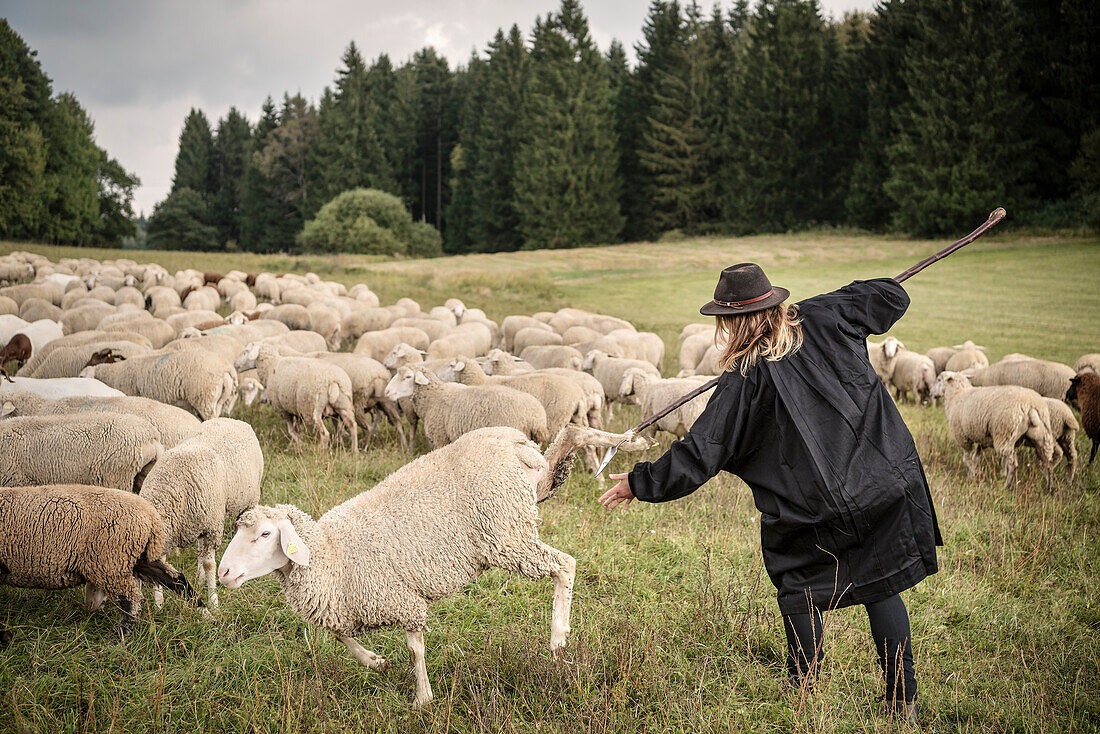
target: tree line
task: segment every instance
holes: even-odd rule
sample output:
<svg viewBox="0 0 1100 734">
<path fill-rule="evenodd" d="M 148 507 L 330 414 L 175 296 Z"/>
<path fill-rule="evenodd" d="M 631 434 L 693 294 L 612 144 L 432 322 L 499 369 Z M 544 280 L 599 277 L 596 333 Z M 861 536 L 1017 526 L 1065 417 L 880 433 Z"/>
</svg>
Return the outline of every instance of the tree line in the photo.
<svg viewBox="0 0 1100 734">
<path fill-rule="evenodd" d="M 93 121 L 71 92 L 53 93 L 51 79 L 44 73 L 35 54 L 5 20 L 0 17 L 0 237 L 63 244 L 115 244 L 134 233 L 132 196 L 140 180 L 95 143 Z"/>
<path fill-rule="evenodd" d="M 656 0 L 649 7 L 633 65 L 619 42 L 599 51 L 578 0 L 563 0 L 558 10 L 538 19 L 528 34 L 514 24 L 457 67 L 428 47 L 396 67 L 385 53 L 368 63 L 353 42 L 345 49 L 334 81 L 315 102 L 295 93 L 268 100 L 254 123 L 233 108 L 214 125 L 199 109 L 185 119 L 171 192 L 148 223 L 149 246 L 270 252 L 308 249 L 314 239 L 301 233 L 326 204 L 350 190 L 373 189 L 397 197 L 415 221 L 436 227 L 448 252 L 497 251 L 630 241 L 682 234 L 777 232 L 829 225 L 934 236 L 969 229 L 996 205 L 1008 206 L 1015 222 L 1045 227 L 1095 227 L 1100 221 L 1100 104 L 1097 45 L 1100 5 L 1090 0 L 882 0 L 872 12 L 827 19 L 816 0 L 735 0 L 730 7 L 705 10 L 697 3 Z M 335 234 L 361 231 L 359 224 L 326 219 L 326 247 L 343 241 Z M 392 209 L 372 192 L 355 199 Z M 364 212 L 363 205 L 334 205 L 329 211 Z"/>
</svg>

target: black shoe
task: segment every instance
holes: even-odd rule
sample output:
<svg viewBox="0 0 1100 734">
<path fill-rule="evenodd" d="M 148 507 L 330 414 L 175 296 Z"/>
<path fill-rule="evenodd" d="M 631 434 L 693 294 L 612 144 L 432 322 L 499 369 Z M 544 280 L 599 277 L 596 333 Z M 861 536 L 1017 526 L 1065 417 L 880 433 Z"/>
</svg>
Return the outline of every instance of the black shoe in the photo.
<svg viewBox="0 0 1100 734">
<path fill-rule="evenodd" d="M 919 729 L 917 718 L 917 706 L 916 697 L 912 701 L 894 700 L 893 699 L 884 701 L 884 717 L 889 721 L 902 723 L 911 727 Z"/>
</svg>

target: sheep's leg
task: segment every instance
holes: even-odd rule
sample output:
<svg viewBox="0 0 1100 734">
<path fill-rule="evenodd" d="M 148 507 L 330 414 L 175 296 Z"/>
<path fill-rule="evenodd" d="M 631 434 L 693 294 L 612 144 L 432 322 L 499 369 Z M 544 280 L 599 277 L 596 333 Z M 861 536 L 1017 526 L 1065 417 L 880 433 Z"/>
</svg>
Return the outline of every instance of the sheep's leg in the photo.
<svg viewBox="0 0 1100 734">
<path fill-rule="evenodd" d="M 387 401 L 380 404 L 381 409 L 390 423 L 394 426 L 398 436 L 402 451 L 407 451 L 409 447 L 409 442 L 405 435 L 401 422 L 401 417 L 395 406 L 391 403 Z"/>
<path fill-rule="evenodd" d="M 339 633 L 335 633 L 338 640 L 343 643 L 357 660 L 363 665 L 371 669 L 381 671 L 386 667 L 387 663 L 386 659 L 363 647 L 355 638 Z"/>
<path fill-rule="evenodd" d="M 327 448 L 329 444 L 331 436 L 323 421 L 323 411 L 322 406 L 317 406 L 310 417 L 313 430 L 319 435 L 322 448 Z"/>
<path fill-rule="evenodd" d="M 118 595 L 120 610 L 120 620 L 119 633 L 121 638 L 125 639 L 132 630 L 137 616 L 140 611 L 142 599 L 140 588 L 136 580 L 131 583 L 131 588 L 125 593 Z"/>
<path fill-rule="evenodd" d="M 205 582 L 207 589 L 208 604 L 212 609 L 217 610 L 219 606 L 219 600 L 217 592 L 217 578 L 215 556 L 216 544 L 201 536 L 198 540 L 198 561 L 197 584 L 199 588 Z"/>
<path fill-rule="evenodd" d="M 972 479 L 976 477 L 978 469 L 977 458 L 980 450 L 980 446 L 975 445 L 973 446 L 963 446 L 963 458 L 965 466 L 968 468 L 970 478 Z"/>
<path fill-rule="evenodd" d="M 353 413 L 347 410 L 343 410 L 338 413 L 339 417 L 349 434 L 349 442 L 351 453 L 358 453 L 358 428 Z"/>
<path fill-rule="evenodd" d="M 301 443 L 301 434 L 295 430 L 296 420 L 293 416 L 284 413 L 284 418 L 291 441 L 291 442 L 296 444 Z"/>
<path fill-rule="evenodd" d="M 1061 445 L 1063 453 L 1066 458 L 1067 462 L 1068 479 L 1071 483 L 1076 473 L 1078 458 L 1075 442 L 1067 438 L 1063 438 Z"/>
<path fill-rule="evenodd" d="M 155 606 L 159 609 L 163 608 L 164 598 L 163 588 L 158 584 L 151 584 L 153 589 L 153 594 Z M 159 560 L 164 563 L 167 563 L 167 556 L 165 553 Z M 201 570 L 201 563 L 200 565 L 200 572 Z"/>
<path fill-rule="evenodd" d="M 602 421 L 601 410 L 598 408 L 593 408 L 587 412 L 587 420 L 589 427 L 597 429 L 602 429 Z"/>
<path fill-rule="evenodd" d="M 418 708 L 425 706 L 432 701 L 433 695 L 427 673 L 423 629 L 413 631 L 406 631 L 406 641 L 412 660 L 416 678 L 416 690 L 413 705 Z"/>
<path fill-rule="evenodd" d="M 534 538 L 530 546 L 525 545 L 501 559 L 494 564 L 528 578 L 539 579 L 551 576 L 554 582 L 553 612 L 552 610 L 550 648 L 555 658 L 560 659 L 570 628 L 569 624 L 571 607 L 572 593 L 576 570 L 576 562 L 573 557 Z"/>
<path fill-rule="evenodd" d="M 108 596 L 105 592 L 89 582 L 85 584 L 85 596 L 84 605 L 86 610 L 90 612 L 102 609 Z"/>
<path fill-rule="evenodd" d="M 1017 468 L 1018 464 L 1016 459 L 1014 447 L 1010 447 L 1007 451 L 1003 453 L 1003 471 L 1005 475 L 1005 482 L 1001 490 L 1006 492 L 1015 487 L 1016 483 Z"/>
<path fill-rule="evenodd" d="M 1097 450 L 1100 443 L 1097 439 L 1093 439 L 1089 462 L 1088 461 L 1088 465 L 1091 466 L 1097 454 Z"/>
</svg>

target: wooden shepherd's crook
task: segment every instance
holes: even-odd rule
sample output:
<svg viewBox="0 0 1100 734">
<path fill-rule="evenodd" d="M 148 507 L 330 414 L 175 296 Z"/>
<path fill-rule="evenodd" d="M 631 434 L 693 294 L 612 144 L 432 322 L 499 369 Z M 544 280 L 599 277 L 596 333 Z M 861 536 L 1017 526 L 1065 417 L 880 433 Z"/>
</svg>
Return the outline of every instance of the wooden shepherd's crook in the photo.
<svg viewBox="0 0 1100 734">
<path fill-rule="evenodd" d="M 991 212 L 987 220 L 972 232 L 936 253 L 922 260 L 893 278 L 897 282 L 903 282 L 939 260 L 943 259 L 976 240 L 1001 221 L 1006 215 L 1006 210 L 1000 207 Z M 626 432 L 627 440 L 638 432 L 648 428 L 669 413 L 703 393 L 713 389 L 719 381 L 720 377 L 715 377 L 656 413 L 646 418 Z M 594 475 L 599 476 L 617 452 L 621 443 L 609 449 Z"/>
</svg>

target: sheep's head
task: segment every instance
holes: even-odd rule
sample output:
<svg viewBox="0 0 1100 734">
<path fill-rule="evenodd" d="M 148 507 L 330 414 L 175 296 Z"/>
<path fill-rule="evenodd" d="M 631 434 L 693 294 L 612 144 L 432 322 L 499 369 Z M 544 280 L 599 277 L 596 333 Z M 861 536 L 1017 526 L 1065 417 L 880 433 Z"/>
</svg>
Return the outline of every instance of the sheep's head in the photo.
<svg viewBox="0 0 1100 734">
<path fill-rule="evenodd" d="M 944 371 L 937 377 L 930 390 L 929 395 L 933 398 L 943 398 L 952 387 L 958 387 L 965 388 L 970 386 L 970 378 L 966 373 L 958 372 Z"/>
<path fill-rule="evenodd" d="M 245 406 L 251 406 L 260 395 L 264 388 L 258 379 L 251 377 L 241 379 L 239 390 L 241 398 Z"/>
<path fill-rule="evenodd" d="M 109 364 L 126 360 L 125 356 L 115 353 L 112 349 L 108 348 L 93 353 L 86 364 L 84 368 L 93 367 L 100 364 Z"/>
<path fill-rule="evenodd" d="M 600 350 L 593 349 L 586 354 L 581 365 L 581 370 L 588 372 L 592 370 L 598 362 L 608 357 L 608 353 Z"/>
<path fill-rule="evenodd" d="M 452 359 L 448 364 L 441 368 L 437 373 L 440 379 L 444 382 L 455 382 L 459 381 L 459 375 L 467 369 L 467 363 L 465 359 Z"/>
<path fill-rule="evenodd" d="M 185 328 L 179 332 L 179 338 L 184 339 L 201 337 L 202 333 L 200 330 L 193 326 Z"/>
<path fill-rule="evenodd" d="M 291 562 L 308 568 L 310 557 L 310 549 L 296 531 L 288 510 L 293 506 L 282 505 L 274 507 L 257 506 L 241 513 L 237 520 L 237 531 L 222 556 L 217 577 L 226 588 L 237 588 L 252 579 L 258 578 L 285 567 Z"/>
<path fill-rule="evenodd" d="M 406 343 L 399 343 L 392 348 L 383 361 L 383 365 L 388 369 L 393 370 L 410 363 L 418 363 L 423 362 L 427 352 L 418 349 Z"/>
<path fill-rule="evenodd" d="M 5 370 L 3 365 L 0 365 L 0 382 L 6 381 L 10 383 L 15 383 Z"/>
<path fill-rule="evenodd" d="M 444 305 L 454 314 L 457 320 L 460 320 L 466 312 L 467 308 L 461 300 L 454 298 L 447 300 Z"/>
<path fill-rule="evenodd" d="M 953 346 L 952 348 L 957 350 L 972 349 L 981 351 L 985 351 L 987 349 L 983 346 L 980 346 L 975 344 L 972 340 L 967 340 L 961 344 Z"/>
<path fill-rule="evenodd" d="M 887 359 L 893 359 L 899 350 L 905 349 L 904 345 L 896 338 L 892 336 L 887 336 L 882 343 L 883 353 Z"/>
<path fill-rule="evenodd" d="M 256 362 L 260 355 L 262 346 L 260 342 L 250 342 L 235 360 L 234 367 L 239 373 L 256 367 Z"/>
<path fill-rule="evenodd" d="M 619 392 L 621 396 L 625 397 L 634 394 L 641 385 L 645 384 L 646 376 L 645 372 L 641 369 L 636 367 L 631 367 L 624 372 Z"/>
<path fill-rule="evenodd" d="M 394 376 L 387 385 L 385 389 L 385 396 L 392 401 L 395 401 L 412 396 L 416 390 L 417 386 L 426 386 L 432 383 L 432 378 L 424 371 L 406 366 L 399 368 Z"/>
<path fill-rule="evenodd" d="M 249 320 L 246 314 L 238 310 L 230 314 L 226 319 L 229 324 L 236 325 L 240 325 L 245 324 Z"/>
</svg>

